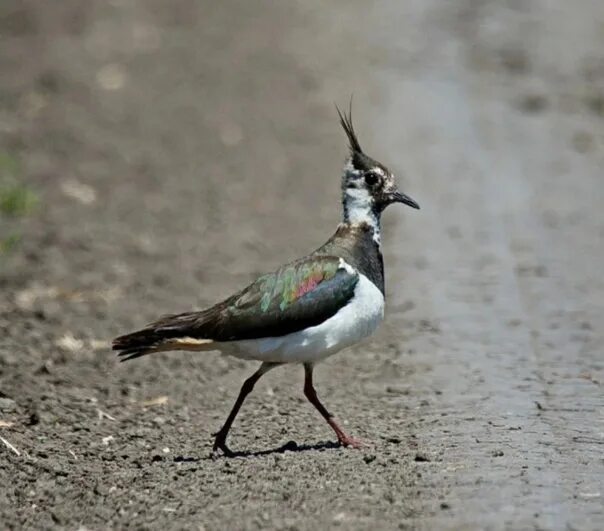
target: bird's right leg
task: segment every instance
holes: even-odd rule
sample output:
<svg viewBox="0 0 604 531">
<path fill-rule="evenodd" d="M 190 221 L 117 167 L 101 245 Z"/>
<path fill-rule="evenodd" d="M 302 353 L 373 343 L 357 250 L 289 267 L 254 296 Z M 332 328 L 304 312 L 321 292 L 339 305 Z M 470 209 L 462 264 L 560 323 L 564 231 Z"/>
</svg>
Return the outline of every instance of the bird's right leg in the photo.
<svg viewBox="0 0 604 531">
<path fill-rule="evenodd" d="M 310 363 L 305 363 L 304 366 L 305 372 L 304 393 L 307 398 L 323 417 L 334 431 L 340 444 L 344 446 L 349 446 L 355 448 L 360 448 L 364 445 L 360 441 L 346 434 L 336 421 L 334 417 L 324 406 L 320 401 L 314 388 L 313 381 L 313 365 Z"/>
<path fill-rule="evenodd" d="M 252 391 L 257 381 L 268 371 L 280 365 L 281 363 L 263 362 L 258 370 L 243 383 L 237 399 L 227 419 L 221 429 L 215 435 L 215 439 L 213 451 L 222 450 L 226 456 L 234 456 L 233 452 L 227 447 L 226 442 L 227 436 L 232 424 L 248 394 Z"/>
</svg>

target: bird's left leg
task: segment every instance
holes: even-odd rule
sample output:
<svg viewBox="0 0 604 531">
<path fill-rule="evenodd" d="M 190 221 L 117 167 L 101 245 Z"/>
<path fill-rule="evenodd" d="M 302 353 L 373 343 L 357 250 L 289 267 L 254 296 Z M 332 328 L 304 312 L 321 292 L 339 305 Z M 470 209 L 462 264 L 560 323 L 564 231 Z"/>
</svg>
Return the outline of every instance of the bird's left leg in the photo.
<svg viewBox="0 0 604 531">
<path fill-rule="evenodd" d="M 223 426 L 215 435 L 215 439 L 213 451 L 222 450 L 226 456 L 233 456 L 234 454 L 226 445 L 227 436 L 233 422 L 240 408 L 248 394 L 252 391 L 256 382 L 268 371 L 280 365 L 281 363 L 263 362 L 258 370 L 244 382 L 240 391 L 238 398 L 233 406 L 229 415 Z"/>
<path fill-rule="evenodd" d="M 350 446 L 354 448 L 358 448 L 362 447 L 362 443 L 346 434 L 338 424 L 332 414 L 328 412 L 319 399 L 314 388 L 312 379 L 313 371 L 313 363 L 304 363 L 305 375 L 304 394 L 311 403 L 321 414 L 336 434 L 339 443 L 344 446 Z"/>
</svg>

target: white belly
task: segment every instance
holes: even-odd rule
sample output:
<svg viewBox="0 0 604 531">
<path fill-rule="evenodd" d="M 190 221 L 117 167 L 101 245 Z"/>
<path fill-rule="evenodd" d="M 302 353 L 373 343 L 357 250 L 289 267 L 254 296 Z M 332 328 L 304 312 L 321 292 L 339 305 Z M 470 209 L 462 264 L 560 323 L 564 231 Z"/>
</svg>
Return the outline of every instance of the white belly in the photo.
<svg viewBox="0 0 604 531">
<path fill-rule="evenodd" d="M 312 362 L 321 360 L 357 342 L 373 333 L 383 318 L 384 312 L 384 297 L 378 288 L 361 273 L 351 301 L 325 322 L 310 328 L 283 336 L 224 343 L 220 344 L 220 351 L 244 359 L 278 362 Z"/>
</svg>

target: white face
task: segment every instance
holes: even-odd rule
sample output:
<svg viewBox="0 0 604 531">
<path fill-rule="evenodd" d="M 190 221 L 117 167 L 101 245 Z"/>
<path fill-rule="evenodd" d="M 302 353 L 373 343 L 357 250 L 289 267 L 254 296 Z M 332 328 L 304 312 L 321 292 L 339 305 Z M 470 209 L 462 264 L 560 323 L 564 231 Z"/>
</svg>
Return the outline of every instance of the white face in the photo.
<svg viewBox="0 0 604 531">
<path fill-rule="evenodd" d="M 344 169 L 343 184 L 343 196 L 345 221 L 352 223 L 366 223 L 374 228 L 374 239 L 379 242 L 380 221 L 379 216 L 384 207 L 380 204 L 383 198 L 385 185 L 389 180 L 393 180 L 392 176 L 381 167 L 376 165 L 365 171 L 356 169 L 349 160 Z"/>
<path fill-rule="evenodd" d="M 364 190 L 366 194 L 376 207 L 376 211 L 380 212 L 391 202 L 389 197 L 392 193 L 397 191 L 394 176 L 384 167 L 378 163 L 363 170 L 355 168 L 349 159 L 344 169 L 344 173 L 342 185 L 345 192 L 357 190 Z M 355 194 L 360 198 L 361 194 Z"/>
</svg>

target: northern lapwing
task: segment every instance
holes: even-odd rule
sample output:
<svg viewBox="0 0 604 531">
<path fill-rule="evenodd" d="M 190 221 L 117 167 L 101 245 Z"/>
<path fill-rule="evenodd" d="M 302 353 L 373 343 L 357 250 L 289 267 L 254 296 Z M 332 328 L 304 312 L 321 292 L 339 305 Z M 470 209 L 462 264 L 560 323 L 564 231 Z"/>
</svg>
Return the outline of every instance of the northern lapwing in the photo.
<svg viewBox="0 0 604 531">
<path fill-rule="evenodd" d="M 345 165 L 341 182 L 343 217 L 333 236 L 323 245 L 309 255 L 282 266 L 275 271 L 260 277 L 248 286 L 225 300 L 205 310 L 168 315 L 140 330 L 117 338 L 112 343 L 122 362 L 161 351 L 217 351 L 243 359 L 261 361 L 261 366 L 243 384 L 238 397 L 225 423 L 215 435 L 214 451 L 221 450 L 227 455 L 233 455 L 226 443 L 228 433 L 240 407 L 259 379 L 271 369 L 287 363 L 302 363 L 305 371 L 304 394 L 335 432 L 339 443 L 344 446 L 359 447 L 360 442 L 347 435 L 320 401 L 313 386 L 313 370 L 316 363 L 372 334 L 382 320 L 384 313 L 384 269 L 381 248 L 380 217 L 385 208 L 392 203 L 403 203 L 417 209 L 419 205 L 397 188 L 393 174 L 382 164 L 369 156 L 363 151 L 353 128 L 351 112 L 343 113 L 336 107 L 341 124 L 348 138 L 350 153 Z"/>
</svg>

